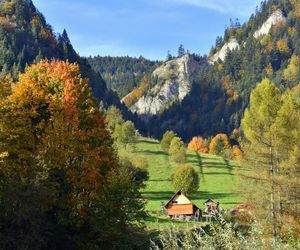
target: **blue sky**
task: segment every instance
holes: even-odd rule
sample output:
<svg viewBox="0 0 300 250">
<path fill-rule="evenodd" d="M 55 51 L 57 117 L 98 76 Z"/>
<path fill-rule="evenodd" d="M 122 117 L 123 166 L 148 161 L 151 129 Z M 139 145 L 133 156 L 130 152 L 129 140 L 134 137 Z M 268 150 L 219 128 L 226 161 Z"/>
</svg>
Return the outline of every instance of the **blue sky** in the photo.
<svg viewBox="0 0 300 250">
<path fill-rule="evenodd" d="M 229 24 L 229 18 L 239 18 L 241 22 L 246 21 L 254 11 L 260 0 L 49 0 L 32 0 L 37 8 L 45 15 L 47 22 L 51 24 L 55 32 L 61 32 L 65 27 L 74 47 L 81 56 L 98 55 L 116 55 L 143 56 L 150 59 L 165 59 L 168 50 L 175 55 L 180 43 L 186 48 L 195 53 L 206 54 L 214 43 L 217 36 L 223 34 L 225 26 Z"/>
</svg>

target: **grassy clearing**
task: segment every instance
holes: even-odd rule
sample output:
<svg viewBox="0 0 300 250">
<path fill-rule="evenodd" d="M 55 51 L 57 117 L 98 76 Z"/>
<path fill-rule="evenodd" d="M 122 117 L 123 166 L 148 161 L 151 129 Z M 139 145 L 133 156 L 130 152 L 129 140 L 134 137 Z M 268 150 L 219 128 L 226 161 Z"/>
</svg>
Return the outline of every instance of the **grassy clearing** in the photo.
<svg viewBox="0 0 300 250">
<path fill-rule="evenodd" d="M 162 229 L 173 224 L 178 225 L 181 227 L 191 227 L 195 223 L 187 222 L 172 222 L 165 216 L 161 216 L 159 213 L 161 200 L 166 203 L 173 196 L 175 191 L 172 186 L 171 177 L 176 168 L 176 164 L 170 164 L 168 155 L 161 150 L 160 145 L 158 141 L 146 138 L 141 138 L 136 146 L 135 154 L 141 155 L 147 158 L 149 165 L 149 175 L 150 177 L 143 192 L 144 197 L 147 199 L 147 210 L 149 211 L 150 215 L 147 221 L 147 226 L 150 228 Z M 221 206 L 225 208 L 229 208 L 242 201 L 241 198 L 236 191 L 236 177 L 235 172 L 238 167 L 235 163 L 223 159 L 223 158 L 206 154 L 199 154 L 189 151 L 187 164 L 193 166 L 199 174 L 200 180 L 200 187 L 198 192 L 194 195 L 189 197 L 199 208 L 203 208 L 203 203 L 209 198 L 220 202 Z"/>
</svg>

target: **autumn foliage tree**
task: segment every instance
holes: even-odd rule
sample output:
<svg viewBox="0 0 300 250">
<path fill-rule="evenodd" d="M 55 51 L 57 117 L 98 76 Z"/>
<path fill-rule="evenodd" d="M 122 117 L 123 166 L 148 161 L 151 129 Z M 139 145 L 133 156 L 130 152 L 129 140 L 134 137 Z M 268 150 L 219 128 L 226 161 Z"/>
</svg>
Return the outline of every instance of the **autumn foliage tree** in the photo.
<svg viewBox="0 0 300 250">
<path fill-rule="evenodd" d="M 25 73 L 20 75 L 19 81 L 12 89 L 11 93 L 1 100 L 0 117 L 0 145 L 1 151 L 7 152 L 0 162 L 1 190 L 0 197 L 1 205 L 4 210 L 0 217 L 2 247 L 23 248 L 32 248 L 32 242 L 23 239 L 15 240 L 15 236 L 26 233 L 32 234 L 39 238 L 40 248 L 48 247 L 53 248 L 81 248 L 87 244 L 94 247 L 106 244 L 113 235 L 120 235 L 132 223 L 136 224 L 143 215 L 142 208 L 138 186 L 133 183 L 131 173 L 124 168 L 120 168 L 112 144 L 112 140 L 106 128 L 104 116 L 98 110 L 96 101 L 92 98 L 87 79 L 81 77 L 78 65 L 54 60 L 50 62 L 44 60 L 37 64 L 26 68 Z M 131 202 L 137 209 L 129 210 L 126 201 L 126 195 L 130 196 Z M 25 212 L 34 208 L 29 206 L 37 207 L 40 212 L 36 215 Z M 27 232 L 22 231 L 23 225 L 33 225 Z M 32 193 L 30 204 L 24 198 L 28 193 Z M 111 216 L 110 212 L 115 212 L 118 207 L 117 216 Z M 25 206 L 27 210 L 17 210 L 19 206 Z M 23 218 L 11 221 L 7 216 L 14 218 Z M 41 216 L 33 221 L 32 216 Z M 9 197 L 17 201 L 12 204 Z M 87 237 L 86 234 L 93 235 L 93 238 Z"/>
<path fill-rule="evenodd" d="M 225 134 L 217 134 L 212 140 L 209 146 L 209 153 L 213 154 L 220 155 L 227 149 L 230 148 L 230 142 L 228 136 Z"/>
<path fill-rule="evenodd" d="M 208 153 L 209 149 L 208 148 L 207 141 L 201 137 L 199 136 L 197 137 L 193 137 L 189 144 L 188 143 L 188 148 L 193 151 L 201 153 Z"/>
</svg>

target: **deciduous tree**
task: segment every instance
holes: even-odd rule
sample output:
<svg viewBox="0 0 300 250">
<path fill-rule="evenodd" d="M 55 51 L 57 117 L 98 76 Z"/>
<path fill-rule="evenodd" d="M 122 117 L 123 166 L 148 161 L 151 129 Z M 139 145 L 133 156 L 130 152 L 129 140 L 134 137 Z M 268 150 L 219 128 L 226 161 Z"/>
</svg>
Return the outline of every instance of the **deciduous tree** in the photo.
<svg viewBox="0 0 300 250">
<path fill-rule="evenodd" d="M 169 150 L 171 142 L 174 137 L 176 137 L 176 134 L 172 131 L 166 131 L 160 143 L 161 145 L 162 150 L 166 153 L 169 153 Z"/>
<path fill-rule="evenodd" d="M 169 150 L 169 155 L 171 160 L 176 163 L 185 163 L 186 159 L 186 149 L 182 140 L 178 137 L 174 137 L 171 142 Z"/>
<path fill-rule="evenodd" d="M 208 148 L 207 141 L 205 141 L 202 137 L 198 136 L 199 137 L 193 137 L 189 144 L 188 143 L 188 147 L 191 151 L 192 150 L 196 152 L 203 153 L 208 153 Z"/>
<path fill-rule="evenodd" d="M 172 177 L 172 181 L 173 185 L 175 191 L 180 191 L 187 195 L 191 195 L 195 193 L 196 193 L 199 188 L 199 178 L 198 174 L 193 167 L 189 166 L 179 166 L 175 171 L 175 172 Z"/>
</svg>

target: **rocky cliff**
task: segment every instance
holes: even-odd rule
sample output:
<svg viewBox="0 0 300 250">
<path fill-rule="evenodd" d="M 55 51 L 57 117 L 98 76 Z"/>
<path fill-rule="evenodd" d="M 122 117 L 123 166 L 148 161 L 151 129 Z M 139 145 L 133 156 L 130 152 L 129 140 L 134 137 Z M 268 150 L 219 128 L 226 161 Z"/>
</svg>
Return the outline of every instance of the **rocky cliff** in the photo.
<svg viewBox="0 0 300 250">
<path fill-rule="evenodd" d="M 256 38 L 258 38 L 269 33 L 272 26 L 277 24 L 281 22 L 285 22 L 286 20 L 286 19 L 283 14 L 281 10 L 277 10 L 271 15 L 261 27 L 261 28 L 256 31 L 253 36 Z"/>
<path fill-rule="evenodd" d="M 142 116 L 149 116 L 154 115 L 159 113 L 176 101 L 182 101 L 186 95 L 188 95 L 191 89 L 192 83 L 196 79 L 200 66 L 198 62 L 194 60 L 192 56 L 188 55 L 181 56 L 182 57 L 168 61 L 164 63 L 153 71 L 151 75 L 151 84 L 152 88 L 143 96 L 130 108 L 132 112 L 134 112 Z"/>
<path fill-rule="evenodd" d="M 237 40 L 233 37 L 226 43 L 223 46 L 219 51 L 210 58 L 210 63 L 212 63 L 212 64 L 216 62 L 220 59 L 220 60 L 224 61 L 225 58 L 229 50 L 230 51 L 231 51 L 235 49 L 240 49 L 240 46 Z"/>
</svg>

